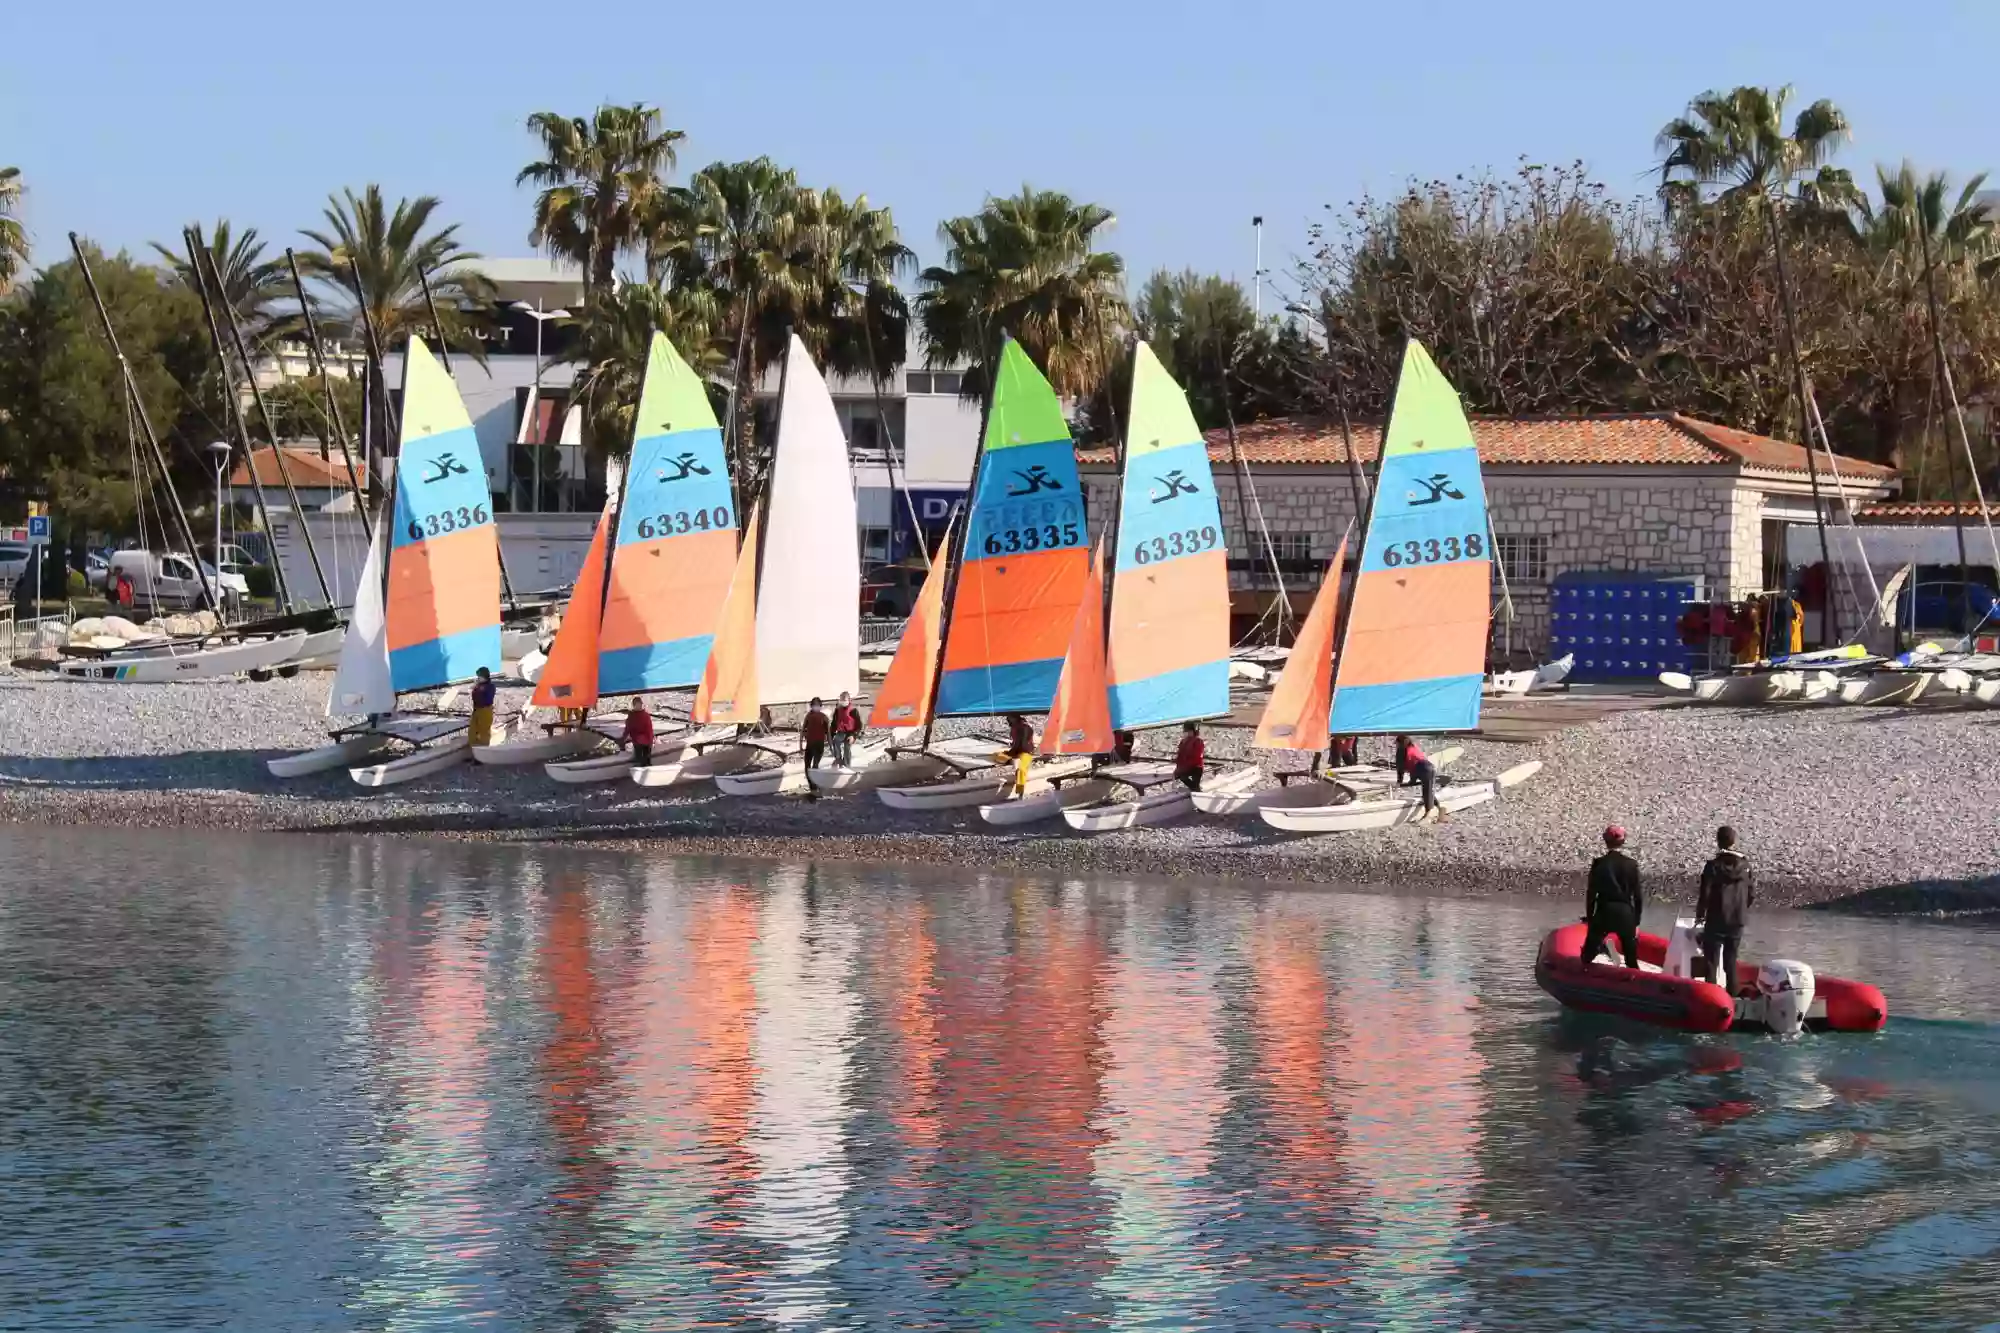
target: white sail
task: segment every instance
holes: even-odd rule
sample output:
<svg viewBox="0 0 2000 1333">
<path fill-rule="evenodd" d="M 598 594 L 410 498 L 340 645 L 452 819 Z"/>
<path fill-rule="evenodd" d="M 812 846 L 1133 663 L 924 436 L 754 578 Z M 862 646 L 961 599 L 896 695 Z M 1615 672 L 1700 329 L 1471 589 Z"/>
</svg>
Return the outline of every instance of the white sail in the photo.
<svg viewBox="0 0 2000 1333">
<path fill-rule="evenodd" d="M 389 537 L 387 514 L 378 512 L 371 541 L 364 563 L 325 710 L 327 716 L 356 716 L 393 713 L 397 701 L 391 678 L 384 603 L 384 565 Z"/>
<path fill-rule="evenodd" d="M 757 689 L 762 703 L 800 703 L 815 697 L 831 700 L 843 691 L 858 693 L 860 557 L 856 506 L 846 441 L 826 384 L 796 335 L 789 344 L 763 541 L 756 619 Z"/>
</svg>

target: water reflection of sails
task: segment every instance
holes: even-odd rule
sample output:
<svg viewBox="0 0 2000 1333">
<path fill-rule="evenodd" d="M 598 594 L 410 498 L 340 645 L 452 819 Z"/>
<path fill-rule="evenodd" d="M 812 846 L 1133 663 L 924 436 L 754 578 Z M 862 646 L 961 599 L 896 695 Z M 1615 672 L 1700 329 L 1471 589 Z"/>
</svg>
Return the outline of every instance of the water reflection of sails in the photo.
<svg viewBox="0 0 2000 1333">
<path fill-rule="evenodd" d="M 1221 1279 L 1222 1266 L 1205 1251 L 1216 1243 L 1203 1232 L 1219 1209 L 1206 1194 L 1217 1121 L 1225 1108 L 1215 971 L 1223 949 L 1198 924 L 1190 936 L 1141 923 L 1158 919 L 1127 915 L 1106 992 L 1104 1101 L 1098 1120 L 1106 1135 L 1094 1152 L 1094 1178 L 1112 1200 L 1107 1242 L 1113 1262 L 1099 1289 L 1115 1303 L 1119 1326 L 1169 1327 L 1215 1316 L 1208 1302 Z"/>
<path fill-rule="evenodd" d="M 758 1163 L 758 1176 L 750 1191 L 746 1231 L 772 1248 L 772 1267 L 756 1284 L 758 1312 L 775 1324 L 818 1326 L 837 1301 L 832 1270 L 849 1230 L 844 1202 L 851 1176 L 846 1144 L 847 1082 L 856 1006 L 851 984 L 857 933 L 846 908 L 818 901 L 813 869 L 781 868 L 772 873 L 764 899 L 756 961 L 756 1084 L 748 1146 Z"/>
</svg>

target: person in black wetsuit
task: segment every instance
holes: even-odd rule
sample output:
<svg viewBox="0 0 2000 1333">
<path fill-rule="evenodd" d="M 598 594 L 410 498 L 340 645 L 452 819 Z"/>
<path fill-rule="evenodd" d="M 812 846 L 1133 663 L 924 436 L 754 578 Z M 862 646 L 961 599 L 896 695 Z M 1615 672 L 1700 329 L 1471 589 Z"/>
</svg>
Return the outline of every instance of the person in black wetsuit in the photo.
<svg viewBox="0 0 2000 1333">
<path fill-rule="evenodd" d="M 1643 907 L 1643 896 L 1637 863 L 1624 849 L 1626 834 L 1622 826 L 1612 825 L 1603 832 L 1606 852 L 1594 859 L 1588 873 L 1585 918 L 1588 928 L 1581 956 L 1585 963 L 1593 962 L 1605 945 L 1606 936 L 1615 935 L 1629 967 L 1638 968 L 1637 934 Z"/>
<path fill-rule="evenodd" d="M 1701 876 L 1696 912 L 1702 954 L 1711 971 L 1711 977 L 1733 995 L 1736 991 L 1736 964 L 1748 907 L 1755 902 L 1754 875 L 1746 857 L 1735 849 L 1736 835 L 1734 828 L 1725 825 L 1717 830 L 1717 853 L 1705 865 Z"/>
</svg>

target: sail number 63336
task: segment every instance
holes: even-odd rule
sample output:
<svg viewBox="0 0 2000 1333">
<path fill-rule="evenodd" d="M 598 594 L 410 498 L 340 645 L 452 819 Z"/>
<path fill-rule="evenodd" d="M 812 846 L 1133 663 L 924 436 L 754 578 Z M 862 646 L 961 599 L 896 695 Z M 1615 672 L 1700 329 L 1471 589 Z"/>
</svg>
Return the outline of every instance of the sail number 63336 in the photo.
<svg viewBox="0 0 2000 1333">
<path fill-rule="evenodd" d="M 1143 565 L 1214 548 L 1220 539 L 1220 534 L 1215 526 L 1205 526 L 1175 532 L 1141 541 L 1134 546 L 1132 553 L 1135 564 Z"/>
<path fill-rule="evenodd" d="M 488 521 L 490 516 L 484 504 L 467 507 L 448 508 L 412 519 L 407 529 L 410 540 L 417 541 L 476 526 Z"/>
<path fill-rule="evenodd" d="M 1383 565 L 1391 568 L 1403 566 L 1486 558 L 1485 538 L 1479 533 L 1467 533 L 1463 537 L 1449 536 L 1441 539 L 1411 540 L 1384 546 L 1381 555 Z"/>
</svg>

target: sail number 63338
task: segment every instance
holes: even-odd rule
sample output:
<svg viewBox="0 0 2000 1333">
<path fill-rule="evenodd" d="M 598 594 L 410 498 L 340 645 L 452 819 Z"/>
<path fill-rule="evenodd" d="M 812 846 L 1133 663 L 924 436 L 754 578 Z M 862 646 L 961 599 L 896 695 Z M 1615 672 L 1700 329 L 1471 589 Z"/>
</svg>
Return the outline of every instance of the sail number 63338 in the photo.
<svg viewBox="0 0 2000 1333">
<path fill-rule="evenodd" d="M 1142 541 L 1135 545 L 1132 552 L 1134 563 L 1143 565 L 1214 548 L 1220 539 L 1220 534 L 1214 525 L 1174 532 Z"/>
<path fill-rule="evenodd" d="M 484 504 L 467 507 L 448 508 L 412 519 L 407 528 L 408 535 L 413 542 L 476 526 L 488 521 L 490 516 Z"/>
<path fill-rule="evenodd" d="M 1441 539 L 1411 540 L 1384 546 L 1381 556 L 1383 565 L 1391 568 L 1403 566 L 1486 558 L 1485 538 L 1479 533 L 1467 533 L 1463 537 L 1449 536 Z"/>
</svg>

